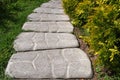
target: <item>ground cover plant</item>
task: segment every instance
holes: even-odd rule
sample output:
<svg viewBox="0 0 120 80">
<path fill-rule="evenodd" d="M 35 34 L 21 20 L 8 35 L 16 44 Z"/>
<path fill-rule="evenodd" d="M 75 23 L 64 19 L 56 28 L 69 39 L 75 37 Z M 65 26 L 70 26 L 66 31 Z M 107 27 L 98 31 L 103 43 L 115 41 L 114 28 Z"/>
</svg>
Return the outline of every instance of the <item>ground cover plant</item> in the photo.
<svg viewBox="0 0 120 80">
<path fill-rule="evenodd" d="M 63 5 L 65 9 L 65 12 L 70 16 L 72 24 L 76 27 L 78 27 L 82 33 L 79 37 L 80 38 L 81 38 L 86 42 L 88 43 L 89 47 L 89 54 L 94 55 L 92 56 L 97 56 L 97 58 L 93 64 L 95 64 L 92 66 L 95 66 L 96 72 L 97 72 L 102 76 L 99 76 L 99 79 L 112 80 L 116 80 L 120 79 L 119 77 L 120 69 L 120 44 L 119 46 L 120 42 L 120 0 L 63 0 Z"/>
<path fill-rule="evenodd" d="M 32 14 L 32 10 L 37 7 L 44 2 L 46 2 L 49 0 L 0 0 L 0 80 L 12 80 L 4 75 L 5 74 L 4 72 L 7 65 L 8 61 L 13 53 L 15 53 L 14 49 L 13 48 L 13 42 L 17 35 L 21 32 L 21 28 L 24 22 L 27 21 L 27 17 L 31 12 Z"/>
</svg>

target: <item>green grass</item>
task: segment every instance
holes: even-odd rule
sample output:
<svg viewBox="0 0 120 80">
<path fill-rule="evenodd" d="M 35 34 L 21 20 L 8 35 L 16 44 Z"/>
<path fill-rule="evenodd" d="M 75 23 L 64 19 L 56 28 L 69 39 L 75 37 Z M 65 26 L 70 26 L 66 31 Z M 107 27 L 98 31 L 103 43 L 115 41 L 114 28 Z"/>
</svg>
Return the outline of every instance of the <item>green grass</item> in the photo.
<svg viewBox="0 0 120 80">
<path fill-rule="evenodd" d="M 16 37 L 22 30 L 21 31 L 22 26 L 27 19 L 27 17 L 31 12 L 32 14 L 32 10 L 40 5 L 41 3 L 49 1 L 47 0 L 18 0 L 18 2 L 14 3 L 13 6 L 15 6 L 16 9 L 13 11 L 15 20 L 4 20 L 5 23 L 2 23 L 0 26 L 0 80 L 12 80 L 6 76 L 5 75 L 5 70 L 8 62 L 12 54 L 16 52 L 14 51 L 13 46 L 13 42 Z M 3 26 L 4 25 L 6 26 Z"/>
</svg>

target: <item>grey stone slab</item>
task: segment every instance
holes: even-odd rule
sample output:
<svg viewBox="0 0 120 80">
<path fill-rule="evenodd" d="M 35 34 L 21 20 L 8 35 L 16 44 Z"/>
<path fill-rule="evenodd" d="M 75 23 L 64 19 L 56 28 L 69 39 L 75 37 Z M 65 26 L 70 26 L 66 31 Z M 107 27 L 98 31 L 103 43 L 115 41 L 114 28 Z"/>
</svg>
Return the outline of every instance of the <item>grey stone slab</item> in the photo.
<svg viewBox="0 0 120 80">
<path fill-rule="evenodd" d="M 60 33 L 58 32 L 62 33 L 61 32 L 65 33 L 69 33 L 73 32 L 73 27 L 71 23 L 69 22 L 27 22 L 23 25 L 22 29 L 26 31 L 31 31 L 44 32 L 55 32 Z M 32 36 L 32 35 L 31 34 L 31 36 Z M 30 36 L 29 35 L 29 37 L 30 37 Z"/>
<path fill-rule="evenodd" d="M 45 22 L 50 21 L 69 21 L 70 20 L 68 16 L 67 15 L 63 15 L 51 14 L 45 14 L 37 13 L 33 13 L 29 15 L 28 18 L 29 21 L 37 22 L 42 21 L 47 21 Z"/>
<path fill-rule="evenodd" d="M 66 72 L 68 63 L 65 61 L 62 55 L 60 50 L 58 51 L 54 51 L 51 53 L 51 51 L 48 55 L 51 61 L 52 64 L 53 62 L 52 68 L 53 66 L 53 76 L 56 78 L 62 78 L 66 77 Z M 53 55 L 52 54 L 51 56 L 52 53 L 57 53 Z"/>
<path fill-rule="evenodd" d="M 68 49 L 70 50 L 66 49 L 65 48 L 65 52 L 64 50 L 62 51 L 67 53 L 68 54 L 63 53 L 63 56 L 66 57 L 66 61 L 75 62 L 79 62 L 82 58 L 84 60 L 85 56 L 86 58 L 86 53 L 85 55 L 83 51 L 82 50 L 80 55 L 79 53 L 78 55 L 79 49 Z M 75 54 L 72 54 L 73 53 Z"/>
<path fill-rule="evenodd" d="M 81 58 L 81 62 L 71 62 L 69 65 L 69 77 L 76 78 L 82 77 L 80 78 L 90 77 L 91 75 L 92 70 L 90 68 L 91 64 L 87 64 L 91 61 L 84 59 L 82 60 Z M 78 74 L 81 73 L 83 74 Z M 88 66 L 89 66 L 89 67 L 88 68 Z"/>
<path fill-rule="evenodd" d="M 22 52 L 18 52 L 17 54 L 13 54 L 10 60 L 9 61 L 8 65 L 6 69 L 6 75 L 10 75 L 8 76 L 15 78 L 32 79 L 36 78 L 35 79 L 47 78 L 51 79 L 60 78 L 66 79 L 71 78 L 91 78 L 93 74 L 92 72 L 91 63 L 88 57 L 81 49 L 77 48 L 68 48 L 66 49 L 60 49 L 48 50 L 40 51 Z M 73 53 L 74 55 L 74 56 L 72 55 Z M 71 58 L 68 57 L 71 56 Z M 69 54 L 68 52 L 69 50 Z M 28 57 L 29 56 L 31 57 Z M 79 56 L 81 57 L 78 57 Z"/>
<path fill-rule="evenodd" d="M 64 9 L 60 9 L 52 8 L 47 8 L 39 7 L 35 9 L 34 10 L 35 13 L 39 13 L 52 14 L 65 14 L 64 11 Z"/>
<path fill-rule="evenodd" d="M 26 51 L 45 49 L 49 49 L 64 48 L 70 48 L 79 47 L 79 44 L 76 38 L 73 34 L 67 33 L 40 33 L 28 32 L 24 32 L 20 34 L 14 42 L 14 49 L 17 51 Z M 34 35 L 32 38 L 27 36 L 32 36 L 30 35 Z"/>
<path fill-rule="evenodd" d="M 12 79 L 15 80 L 92 80 L 90 79 L 75 79 L 77 78 L 73 79 L 54 79 L 56 78 L 52 79 L 54 78 L 48 79 L 42 79 L 36 78 L 38 79 L 34 78 L 30 79 L 25 79 L 21 78 L 23 79 Z"/>
<path fill-rule="evenodd" d="M 52 69 L 51 63 L 49 57 L 47 57 L 48 56 L 48 54 L 46 54 L 44 51 L 43 53 L 40 53 L 40 56 L 39 53 L 37 55 L 36 58 L 35 58 L 32 63 L 34 64 L 36 71 L 36 75 L 34 75 L 35 76 L 34 78 L 52 78 L 52 71 L 51 71 Z M 39 74 L 39 73 L 41 73 Z M 48 52 L 47 52 L 48 53 Z M 28 54 L 29 54 L 29 53 Z M 33 77 L 32 78 L 33 78 Z"/>
<path fill-rule="evenodd" d="M 50 1 L 46 3 L 44 3 L 39 7 L 48 8 L 54 8 L 63 9 L 61 1 Z"/>
<path fill-rule="evenodd" d="M 34 52 L 31 51 L 32 52 L 28 52 L 32 55 L 26 56 L 28 55 L 27 51 L 26 54 L 25 52 L 23 56 L 23 54 L 19 54 L 19 56 L 15 56 L 18 54 L 16 54 L 11 57 L 13 58 L 8 61 L 12 62 L 20 62 L 18 61 L 25 62 L 29 62 L 29 63 L 33 61 L 36 57 L 37 56 L 37 52 L 35 52 L 33 53 L 35 54 L 31 54 Z"/>
<path fill-rule="evenodd" d="M 63 2 L 60 0 L 50 0 L 49 3 L 54 3 L 61 4 Z"/>
<path fill-rule="evenodd" d="M 17 51 L 24 51 L 33 50 L 34 45 L 35 45 L 31 40 L 27 40 L 23 39 L 24 40 L 20 39 L 16 39 L 14 42 L 14 49 Z"/>
<path fill-rule="evenodd" d="M 24 33 L 25 32 L 21 33 L 19 34 L 21 35 L 17 36 L 17 39 L 20 38 L 23 40 L 26 39 L 31 39 L 35 34 L 35 32 L 30 32 L 26 33 L 28 32 Z"/>
</svg>

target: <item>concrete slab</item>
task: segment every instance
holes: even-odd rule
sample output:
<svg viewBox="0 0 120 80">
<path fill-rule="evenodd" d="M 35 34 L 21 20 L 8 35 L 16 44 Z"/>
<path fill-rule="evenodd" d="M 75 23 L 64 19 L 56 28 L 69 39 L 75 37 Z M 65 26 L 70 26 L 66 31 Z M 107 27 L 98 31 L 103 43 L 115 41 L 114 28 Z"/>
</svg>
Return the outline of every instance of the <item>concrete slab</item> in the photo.
<svg viewBox="0 0 120 80">
<path fill-rule="evenodd" d="M 54 78 L 48 79 L 42 79 L 36 78 L 38 79 L 34 78 L 30 79 L 25 79 L 21 78 L 23 79 L 12 79 L 15 80 L 81 80 L 79 79 L 52 79 Z"/>
<path fill-rule="evenodd" d="M 91 63 L 88 57 L 81 49 L 77 48 L 68 48 L 66 49 L 62 49 L 48 50 L 40 51 L 22 52 L 18 52 L 18 53 L 13 55 L 10 60 L 9 62 L 6 70 L 6 74 L 14 78 L 29 78 L 27 79 L 36 78 L 50 78 L 48 79 L 55 78 L 74 78 L 91 78 L 93 73 L 92 72 Z"/>
<path fill-rule="evenodd" d="M 14 42 L 14 49 L 17 51 L 30 51 L 34 50 L 49 49 L 64 48 L 70 48 L 79 47 L 79 44 L 76 38 L 73 34 L 67 33 L 44 33 L 28 32 L 24 32 L 20 34 Z"/>
<path fill-rule="evenodd" d="M 58 21 L 56 22 L 61 21 L 65 21 L 65 22 L 70 20 L 68 16 L 67 15 L 63 15 L 49 14 L 45 14 L 37 13 L 33 13 L 29 15 L 28 18 L 29 21 L 37 22 L 41 21 L 48 22 L 49 21 L 50 22 L 55 21 L 53 22 Z"/>
<path fill-rule="evenodd" d="M 35 11 L 32 12 L 39 13 L 52 14 L 65 14 L 63 9 L 53 8 L 47 8 L 39 7 L 33 10 Z"/>
<path fill-rule="evenodd" d="M 69 22 L 27 22 L 23 25 L 22 29 L 25 31 L 31 31 L 44 32 L 50 32 L 63 33 L 69 33 L 73 32 L 73 27 L 71 23 Z"/>
<path fill-rule="evenodd" d="M 39 7 L 48 8 L 54 8 L 63 9 L 62 4 L 63 3 L 59 0 L 57 1 L 53 0 L 48 1 L 50 2 L 44 3 Z"/>
</svg>

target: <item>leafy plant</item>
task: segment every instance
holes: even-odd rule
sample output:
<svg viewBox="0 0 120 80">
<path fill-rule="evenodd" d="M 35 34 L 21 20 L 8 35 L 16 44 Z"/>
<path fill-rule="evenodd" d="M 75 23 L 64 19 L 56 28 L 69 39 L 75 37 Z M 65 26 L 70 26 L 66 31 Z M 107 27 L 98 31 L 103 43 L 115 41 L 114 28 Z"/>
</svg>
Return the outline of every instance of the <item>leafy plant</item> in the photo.
<svg viewBox="0 0 120 80">
<path fill-rule="evenodd" d="M 120 8 L 120 0 L 77 0 L 76 2 L 74 1 L 67 0 L 63 0 L 63 4 L 65 8 L 65 12 L 70 15 L 71 20 L 74 26 L 78 27 L 83 30 L 84 28 L 84 34 L 79 38 L 82 38 L 89 44 L 90 48 L 89 52 L 93 54 L 98 56 L 98 65 L 102 64 L 103 66 L 104 64 L 104 68 L 106 68 L 115 73 L 119 73 L 120 71 L 120 67 L 119 69 L 120 63 L 120 43 Z M 71 10 L 70 6 L 72 8 L 72 12 Z M 73 7 L 72 6 L 74 5 L 76 7 Z M 86 33 L 88 34 L 85 34 Z"/>
</svg>

